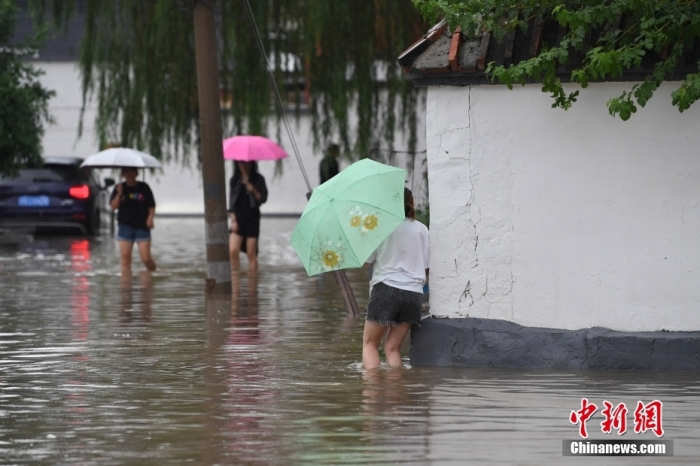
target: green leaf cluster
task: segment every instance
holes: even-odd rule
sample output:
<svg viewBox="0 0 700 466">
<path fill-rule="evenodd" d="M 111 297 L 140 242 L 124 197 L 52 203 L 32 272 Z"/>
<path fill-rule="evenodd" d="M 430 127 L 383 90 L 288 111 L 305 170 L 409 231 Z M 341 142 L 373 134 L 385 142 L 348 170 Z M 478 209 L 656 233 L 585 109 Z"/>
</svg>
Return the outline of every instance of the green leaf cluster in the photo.
<svg viewBox="0 0 700 466">
<path fill-rule="evenodd" d="M 626 72 L 646 72 L 645 80 L 607 102 L 609 113 L 626 121 L 640 107 L 644 107 L 662 82 L 675 72 L 695 46 L 695 42 L 700 36 L 700 5 L 698 0 L 571 0 L 567 1 L 533 0 L 413 0 L 427 20 L 434 22 L 443 17 L 453 27 L 460 26 L 471 35 L 486 30 L 492 31 L 499 38 L 518 29 L 526 31 L 534 20 L 555 21 L 566 32 L 553 43 L 543 44 L 542 52 L 536 57 L 508 66 L 489 65 L 487 73 L 491 78 L 512 88 L 513 83 L 542 82 L 542 91 L 550 93 L 554 100 L 553 107 L 568 109 L 577 99 L 579 92 L 566 93 L 556 67 L 569 64 L 574 54 L 582 58 L 571 71 L 570 80 L 585 89 L 590 82 L 619 79 Z M 672 95 L 672 103 L 682 112 L 700 98 L 700 74 L 692 73 L 687 75 L 679 87 Z"/>
<path fill-rule="evenodd" d="M 307 112 L 311 115 L 314 145 L 317 150 L 331 142 L 339 142 L 345 154 L 366 158 L 374 147 L 393 148 L 396 130 L 406 131 L 409 150 L 415 150 L 417 125 L 416 113 L 419 91 L 404 79 L 395 59 L 407 46 L 419 38 L 427 28 L 420 14 L 409 0 L 249 0 L 270 60 L 269 66 L 289 108 L 298 116 Z M 192 11 L 194 0 L 130 0 L 110 1 L 86 0 L 86 31 L 80 51 L 80 68 L 83 81 L 84 104 L 94 97 L 98 105 L 96 130 L 103 146 L 113 144 L 146 150 L 162 159 L 177 159 L 187 155 L 199 137 Z M 271 119 L 280 118 L 279 108 L 275 105 L 268 69 L 257 46 L 244 0 L 217 0 L 212 7 L 216 15 L 224 134 L 265 134 Z M 63 25 L 75 10 L 75 0 L 31 0 L 38 17 Z"/>
<path fill-rule="evenodd" d="M 42 87 L 39 81 L 40 72 L 22 60 L 23 50 L 35 47 L 40 37 L 36 37 L 24 44 L 11 44 L 17 12 L 13 2 L 6 0 L 0 0 L 0 176 L 16 176 L 20 167 L 28 165 L 42 165 L 42 152 L 41 139 L 44 132 L 44 125 L 52 121 L 48 111 L 48 101 L 55 93 Z"/>
</svg>

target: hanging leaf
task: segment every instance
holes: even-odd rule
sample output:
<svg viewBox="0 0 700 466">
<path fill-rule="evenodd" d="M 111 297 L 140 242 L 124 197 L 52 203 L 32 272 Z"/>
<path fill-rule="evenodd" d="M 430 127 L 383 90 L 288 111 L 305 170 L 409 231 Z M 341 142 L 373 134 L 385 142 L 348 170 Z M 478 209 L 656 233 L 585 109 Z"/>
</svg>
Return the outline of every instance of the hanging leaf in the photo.
<svg viewBox="0 0 700 466">
<path fill-rule="evenodd" d="M 367 157 L 374 147 L 393 148 L 397 130 L 405 131 L 409 151 L 416 149 L 418 91 L 402 75 L 395 60 L 400 53 L 423 34 L 427 26 L 410 0 L 251 0 L 251 6 L 276 81 L 291 111 L 298 116 L 309 112 L 314 146 L 317 150 L 331 142 L 337 142 L 354 157 Z M 78 6 L 86 10 L 86 29 L 82 43 L 79 64 L 83 82 L 84 106 L 91 98 L 97 101 L 96 131 L 102 144 L 114 143 L 145 150 L 164 160 L 184 160 L 198 140 L 198 116 L 193 31 L 192 0 L 131 0 L 109 1 L 88 0 L 78 4 L 73 0 L 32 0 L 33 11 L 40 20 L 52 18 L 57 25 L 64 25 Z M 249 134 L 265 135 L 271 118 L 279 118 L 266 65 L 258 48 L 244 0 L 215 1 L 224 135 Z"/>
</svg>

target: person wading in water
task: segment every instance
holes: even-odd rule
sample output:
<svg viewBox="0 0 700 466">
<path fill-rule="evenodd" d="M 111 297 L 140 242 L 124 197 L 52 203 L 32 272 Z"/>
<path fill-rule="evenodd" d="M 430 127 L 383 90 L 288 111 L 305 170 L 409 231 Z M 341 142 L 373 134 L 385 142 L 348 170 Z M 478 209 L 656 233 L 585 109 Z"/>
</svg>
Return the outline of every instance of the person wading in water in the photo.
<svg viewBox="0 0 700 466">
<path fill-rule="evenodd" d="M 111 195 L 110 206 L 113 210 L 118 210 L 117 218 L 118 224 L 117 238 L 119 243 L 122 270 L 131 270 L 132 253 L 134 242 L 137 243 L 140 258 L 148 270 L 152 271 L 156 269 L 156 265 L 151 255 L 151 235 L 150 230 L 154 229 L 155 203 L 153 194 L 149 186 L 145 182 L 137 181 L 138 169 L 131 167 L 122 168 L 121 174 L 125 181 L 116 185 Z"/>
<path fill-rule="evenodd" d="M 414 199 L 411 191 L 405 187 L 404 194 L 405 221 L 384 240 L 366 262 L 374 264 L 373 275 L 370 283 L 371 289 L 363 335 L 362 357 L 364 369 L 373 369 L 380 365 L 379 347 L 383 336 L 387 335 L 384 343 L 387 365 L 392 366 L 402 366 L 400 348 L 413 323 L 420 324 L 423 289 L 429 270 L 429 247 L 427 227 L 415 219 Z"/>
<path fill-rule="evenodd" d="M 239 256 L 241 251 L 246 252 L 249 263 L 249 271 L 257 270 L 258 264 L 258 240 L 260 229 L 260 205 L 266 202 L 268 193 L 264 177 L 257 172 L 257 162 L 248 162 L 236 161 L 233 175 L 230 181 L 230 189 L 229 210 L 231 223 L 229 248 L 232 268 L 236 270 L 240 270 L 240 260 Z"/>
</svg>

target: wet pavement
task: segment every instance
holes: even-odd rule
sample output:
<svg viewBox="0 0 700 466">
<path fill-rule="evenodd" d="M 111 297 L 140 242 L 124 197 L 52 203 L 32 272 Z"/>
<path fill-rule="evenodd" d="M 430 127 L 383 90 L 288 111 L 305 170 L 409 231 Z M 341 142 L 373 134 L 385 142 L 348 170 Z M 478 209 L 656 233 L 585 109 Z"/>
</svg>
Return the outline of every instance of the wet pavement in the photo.
<svg viewBox="0 0 700 466">
<path fill-rule="evenodd" d="M 235 280 L 232 295 L 207 299 L 203 291 L 205 270 L 204 233 L 202 219 L 157 219 L 152 251 L 160 269 L 154 274 L 143 273 L 135 255 L 133 275 L 120 277 L 116 242 L 109 235 L 89 240 L 77 237 L 36 238 L 0 247 L 0 464 L 259 464 L 263 465 L 330 464 L 697 464 L 700 456 L 700 374 L 531 371 L 488 368 L 407 368 L 364 373 L 360 368 L 362 320 L 347 319 L 332 276 L 308 278 L 288 242 L 295 220 L 264 218 L 262 227 L 260 272 L 256 275 L 243 274 Z M 579 429 L 568 421 L 570 412 L 580 408 L 582 396 L 602 407 L 603 400 L 626 403 L 631 412 L 638 401 L 662 400 L 664 439 L 675 441 L 674 458 L 562 458 L 562 439 L 577 440 Z M 654 433 L 634 434 L 632 412 L 628 415 L 628 432 L 622 437 L 600 433 L 600 411 L 587 423 L 591 438 L 655 440 Z M 367 271 L 358 270 L 348 273 L 361 306 L 366 305 Z"/>
</svg>

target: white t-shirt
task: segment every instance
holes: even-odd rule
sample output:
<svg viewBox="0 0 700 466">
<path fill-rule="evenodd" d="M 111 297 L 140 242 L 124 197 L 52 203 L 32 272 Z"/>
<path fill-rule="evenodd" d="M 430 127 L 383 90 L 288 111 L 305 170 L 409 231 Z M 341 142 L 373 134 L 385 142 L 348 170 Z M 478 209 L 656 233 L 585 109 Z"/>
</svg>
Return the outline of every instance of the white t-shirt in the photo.
<svg viewBox="0 0 700 466">
<path fill-rule="evenodd" d="M 427 227 L 418 221 L 407 218 L 402 224 L 387 237 L 367 260 L 368 263 L 374 263 L 373 277 L 370 282 L 371 287 L 378 283 L 382 282 L 395 288 L 422 293 L 426 279 L 425 270 L 429 268 L 429 239 Z"/>
</svg>

